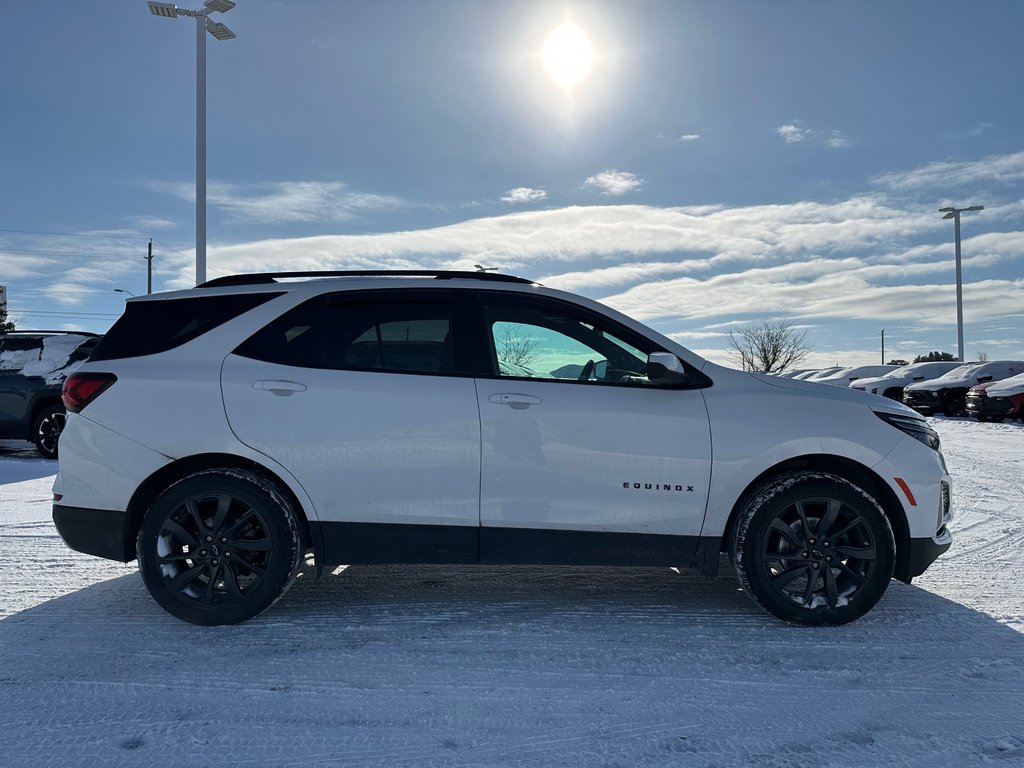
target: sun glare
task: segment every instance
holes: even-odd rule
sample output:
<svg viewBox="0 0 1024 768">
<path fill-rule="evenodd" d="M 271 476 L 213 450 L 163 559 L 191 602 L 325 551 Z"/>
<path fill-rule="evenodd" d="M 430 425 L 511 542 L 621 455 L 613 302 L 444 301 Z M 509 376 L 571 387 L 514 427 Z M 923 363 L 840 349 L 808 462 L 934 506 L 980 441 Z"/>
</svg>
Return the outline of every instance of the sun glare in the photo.
<svg viewBox="0 0 1024 768">
<path fill-rule="evenodd" d="M 542 59 L 544 68 L 548 76 L 558 85 L 567 91 L 571 89 L 586 77 L 592 68 L 595 58 L 595 53 L 589 37 L 580 27 L 571 22 L 566 22 L 549 33 L 542 50 Z"/>
</svg>

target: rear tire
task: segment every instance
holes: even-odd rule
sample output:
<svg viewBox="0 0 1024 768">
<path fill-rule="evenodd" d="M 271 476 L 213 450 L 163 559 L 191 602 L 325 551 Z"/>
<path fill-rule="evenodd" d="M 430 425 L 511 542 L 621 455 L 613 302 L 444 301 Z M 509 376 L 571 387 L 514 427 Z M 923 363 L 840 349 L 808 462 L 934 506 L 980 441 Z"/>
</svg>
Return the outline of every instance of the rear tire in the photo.
<svg viewBox="0 0 1024 768">
<path fill-rule="evenodd" d="M 56 404 L 48 407 L 41 411 L 33 423 L 32 430 L 32 440 L 39 453 L 48 459 L 58 459 L 59 438 L 66 423 L 66 411 L 62 405 Z"/>
<path fill-rule="evenodd" d="M 855 620 L 872 608 L 883 595 L 892 576 L 895 560 L 895 546 L 891 526 L 877 501 L 862 489 L 841 477 L 821 472 L 806 471 L 776 477 L 751 496 L 742 509 L 736 525 L 731 552 L 734 568 L 745 591 L 766 611 L 787 622 L 808 625 L 840 625 Z"/>
<path fill-rule="evenodd" d="M 301 539 L 298 516 L 291 502 L 273 483 L 255 473 L 233 469 L 200 471 L 173 484 L 154 501 L 143 521 L 137 540 L 137 552 L 142 579 L 154 600 L 175 617 L 197 625 L 215 625 L 240 623 L 257 615 L 275 603 L 291 584 L 301 562 Z"/>
</svg>

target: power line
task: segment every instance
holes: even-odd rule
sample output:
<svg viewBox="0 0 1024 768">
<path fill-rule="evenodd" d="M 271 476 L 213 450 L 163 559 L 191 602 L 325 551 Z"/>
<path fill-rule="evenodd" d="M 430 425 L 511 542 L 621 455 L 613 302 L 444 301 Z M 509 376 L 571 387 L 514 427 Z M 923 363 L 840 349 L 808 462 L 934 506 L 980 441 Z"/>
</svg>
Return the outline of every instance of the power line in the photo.
<svg viewBox="0 0 1024 768">
<path fill-rule="evenodd" d="M 71 237 L 88 237 L 106 239 L 124 239 L 128 240 L 141 239 L 149 240 L 149 237 L 142 235 L 124 235 L 102 234 L 56 232 L 36 231 L 12 229 L 0 228 L 0 232 L 5 233 L 52 236 Z"/>
</svg>

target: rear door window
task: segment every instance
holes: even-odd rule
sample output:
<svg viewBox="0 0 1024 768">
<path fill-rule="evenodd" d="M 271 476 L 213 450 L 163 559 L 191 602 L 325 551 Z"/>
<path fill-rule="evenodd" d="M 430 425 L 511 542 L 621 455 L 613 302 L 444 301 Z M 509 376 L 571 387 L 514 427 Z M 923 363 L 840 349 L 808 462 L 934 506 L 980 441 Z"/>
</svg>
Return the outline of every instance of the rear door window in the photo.
<svg viewBox="0 0 1024 768">
<path fill-rule="evenodd" d="M 421 293 L 403 292 L 402 297 L 394 294 L 345 293 L 318 297 L 302 304 L 278 318 L 241 345 L 235 353 L 251 358 L 285 365 L 316 368 L 427 374 L 456 374 L 452 332 L 451 303 L 447 292 L 430 291 Z"/>
</svg>

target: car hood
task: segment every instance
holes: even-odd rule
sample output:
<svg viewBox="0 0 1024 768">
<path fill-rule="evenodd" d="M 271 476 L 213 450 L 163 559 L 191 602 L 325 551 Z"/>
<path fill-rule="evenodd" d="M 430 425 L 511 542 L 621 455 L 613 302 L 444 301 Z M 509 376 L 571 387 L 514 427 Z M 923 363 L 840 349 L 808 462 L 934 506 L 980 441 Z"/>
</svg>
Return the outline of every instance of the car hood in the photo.
<svg viewBox="0 0 1024 768">
<path fill-rule="evenodd" d="M 763 384 L 782 389 L 790 390 L 821 398 L 865 405 L 873 410 L 879 410 L 894 413 L 902 413 L 918 417 L 917 413 L 908 407 L 890 399 L 851 388 L 798 380 L 786 379 L 761 373 L 751 372 L 750 376 Z"/>
<path fill-rule="evenodd" d="M 1020 376 L 1015 376 L 996 382 L 992 382 L 990 387 L 985 391 L 989 397 L 1007 397 L 1024 393 L 1024 377 Z"/>
<path fill-rule="evenodd" d="M 889 386 L 902 386 L 902 377 L 893 378 L 881 377 L 867 377 L 856 379 L 851 383 L 851 387 L 869 389 L 873 387 L 882 385 Z"/>
</svg>

